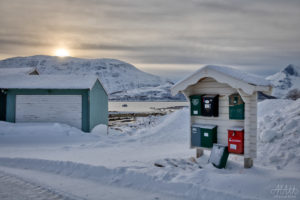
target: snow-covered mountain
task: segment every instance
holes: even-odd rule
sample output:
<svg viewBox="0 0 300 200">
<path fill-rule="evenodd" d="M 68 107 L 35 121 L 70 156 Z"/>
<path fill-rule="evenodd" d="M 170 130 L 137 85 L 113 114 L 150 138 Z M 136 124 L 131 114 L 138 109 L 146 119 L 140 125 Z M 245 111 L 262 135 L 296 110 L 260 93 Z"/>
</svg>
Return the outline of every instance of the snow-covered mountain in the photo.
<svg viewBox="0 0 300 200">
<path fill-rule="evenodd" d="M 20 68 L 21 67 L 33 67 L 37 68 L 40 74 L 63 74 L 84 75 L 93 74 L 98 76 L 110 94 L 110 99 L 115 100 L 177 100 L 184 99 L 180 96 L 172 97 L 170 93 L 170 87 L 174 84 L 170 80 L 141 71 L 131 64 L 115 59 L 85 59 L 70 57 L 63 58 L 51 56 L 37 55 L 38 56 L 22 57 L 16 57 L 7 59 L 0 61 L 0 67 Z"/>
<path fill-rule="evenodd" d="M 279 72 L 266 78 L 267 80 L 271 81 L 272 85 L 274 86 L 272 94 L 274 96 L 281 98 L 285 97 L 288 92 L 293 89 L 297 89 L 296 88 L 300 90 L 300 67 L 290 64 Z"/>
</svg>

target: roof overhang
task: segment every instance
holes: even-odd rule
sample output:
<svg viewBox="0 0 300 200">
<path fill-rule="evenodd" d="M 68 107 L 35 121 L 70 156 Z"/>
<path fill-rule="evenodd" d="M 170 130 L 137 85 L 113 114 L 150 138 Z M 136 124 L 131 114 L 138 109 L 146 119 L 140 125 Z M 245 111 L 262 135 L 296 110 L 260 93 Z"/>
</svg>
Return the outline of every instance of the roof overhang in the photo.
<svg viewBox="0 0 300 200">
<path fill-rule="evenodd" d="M 228 84 L 231 88 L 239 89 L 246 93 L 246 94 L 251 95 L 256 91 L 261 91 L 268 92 L 272 89 L 270 85 L 262 86 L 264 85 L 258 85 L 250 84 L 246 82 L 230 76 L 226 74 L 220 72 L 209 68 L 202 68 L 202 69 L 191 75 L 179 82 L 174 85 L 171 89 L 171 93 L 172 95 L 176 95 L 177 93 L 182 92 L 190 86 L 195 84 L 199 82 L 201 79 L 206 78 L 212 78 L 216 80 L 217 82 L 222 83 Z"/>
<path fill-rule="evenodd" d="M 64 75 L 41 75 L 37 76 L 23 75 L 13 75 L 9 76 L 1 76 L 0 81 L 0 88 L 7 89 L 91 89 L 98 80 L 101 85 L 103 85 L 98 77 L 93 75 L 94 76 L 82 75 L 84 76 Z M 104 87 L 105 92 L 107 93 Z"/>
</svg>

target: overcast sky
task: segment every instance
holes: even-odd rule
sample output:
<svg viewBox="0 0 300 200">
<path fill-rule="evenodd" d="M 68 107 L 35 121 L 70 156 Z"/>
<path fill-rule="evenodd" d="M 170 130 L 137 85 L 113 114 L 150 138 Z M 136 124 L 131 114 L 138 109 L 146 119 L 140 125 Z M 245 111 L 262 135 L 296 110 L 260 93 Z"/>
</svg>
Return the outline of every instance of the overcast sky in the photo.
<svg viewBox="0 0 300 200">
<path fill-rule="evenodd" d="M 41 54 L 53 55 L 56 48 L 67 48 L 72 56 L 86 58 L 116 58 L 133 64 L 142 70 L 171 77 L 176 79 L 196 69 L 205 64 L 217 64 L 239 66 L 244 70 L 263 75 L 272 74 L 290 63 L 300 65 L 300 0 L 250 0 L 206 0 L 114 0 L 0 0 L 0 59 L 16 56 L 25 56 Z"/>
</svg>

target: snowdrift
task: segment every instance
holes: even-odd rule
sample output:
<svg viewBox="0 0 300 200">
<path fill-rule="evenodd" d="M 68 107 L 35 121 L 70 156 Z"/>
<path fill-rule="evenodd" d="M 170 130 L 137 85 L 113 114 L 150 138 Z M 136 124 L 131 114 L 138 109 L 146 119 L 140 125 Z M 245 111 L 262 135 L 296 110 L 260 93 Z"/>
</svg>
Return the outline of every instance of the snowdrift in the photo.
<svg viewBox="0 0 300 200">
<path fill-rule="evenodd" d="M 258 104 L 258 134 L 259 132 L 258 141 L 258 159 L 263 165 L 267 165 L 274 166 L 279 169 L 285 168 L 300 171 L 300 99 L 296 101 L 290 100 L 266 100 Z"/>
<path fill-rule="evenodd" d="M 93 142 L 93 146 L 98 148 L 111 147 L 121 148 L 120 146 L 144 149 L 145 146 L 160 146 L 156 149 L 164 149 L 168 147 L 172 148 L 172 146 L 183 148 L 183 150 L 189 149 L 188 140 L 188 135 L 189 113 L 188 109 L 182 109 L 165 116 L 152 118 L 143 122 L 143 125 L 133 128 L 133 126 L 122 127 L 122 132 L 110 128 L 108 136 L 106 133 L 107 128 L 103 126 L 96 127 L 90 134 L 84 133 L 80 130 L 63 124 L 55 123 L 19 123 L 15 124 L 4 122 L 0 122 L 0 144 L 4 146 L 16 144 L 25 145 L 25 144 L 36 145 L 49 144 L 80 143 Z M 278 99 L 268 100 L 263 101 L 258 104 L 258 156 L 256 164 L 281 169 L 300 170 L 300 100 L 295 101 Z M 141 123 L 138 119 L 136 123 Z"/>
<path fill-rule="evenodd" d="M 12 123 L 0 121 L 0 145 L 4 146 L 9 145 L 48 145 L 69 143 L 80 142 L 86 142 L 95 140 L 97 137 L 97 135 L 105 135 L 106 132 L 105 129 L 101 128 L 104 125 L 99 125 L 99 128 L 95 127 L 94 134 L 89 134 L 85 133 L 78 129 L 65 124 L 55 123 Z M 103 133 L 99 133 L 101 129 Z"/>
</svg>

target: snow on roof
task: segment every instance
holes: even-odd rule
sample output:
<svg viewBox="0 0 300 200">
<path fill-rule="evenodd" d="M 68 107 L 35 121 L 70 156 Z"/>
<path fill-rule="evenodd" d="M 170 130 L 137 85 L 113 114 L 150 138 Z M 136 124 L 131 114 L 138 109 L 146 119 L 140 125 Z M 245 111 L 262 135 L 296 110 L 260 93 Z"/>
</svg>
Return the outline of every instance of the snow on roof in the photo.
<svg viewBox="0 0 300 200">
<path fill-rule="evenodd" d="M 206 65 L 187 77 L 177 83 L 172 87 L 171 91 L 173 95 L 177 94 L 180 91 L 184 90 L 190 85 L 197 83 L 201 79 L 207 77 L 211 77 L 217 80 L 216 81 L 229 84 L 232 88 L 240 88 L 244 90 L 247 94 L 252 94 L 254 90 L 259 91 L 268 91 L 271 85 L 269 81 L 263 78 L 256 75 L 244 72 L 230 67 L 211 65 Z"/>
<path fill-rule="evenodd" d="M 237 126 L 235 127 L 231 127 L 227 130 L 239 131 L 243 131 L 244 129 L 244 127 L 241 127 Z"/>
<path fill-rule="evenodd" d="M 192 127 L 197 127 L 205 129 L 212 129 L 216 127 L 216 125 L 206 124 L 192 124 Z"/>
<path fill-rule="evenodd" d="M 212 69 L 214 70 L 225 74 L 232 77 L 248 83 L 253 85 L 264 86 L 269 86 L 270 84 L 270 82 L 264 78 L 258 76 L 253 74 L 238 70 L 230 67 L 220 66 L 210 65 L 208 65 L 203 68 L 206 68 Z M 201 69 L 197 70 L 200 71 Z"/>
<path fill-rule="evenodd" d="M 99 80 L 98 77 L 94 76 L 85 76 L 63 75 L 41 75 L 37 76 L 23 75 L 13 75 L 11 76 L 1 76 L 0 81 L 0 88 L 11 89 L 91 89 L 97 80 Z"/>
<path fill-rule="evenodd" d="M 0 76 L 6 75 L 4 76 L 11 75 L 27 75 L 35 71 L 36 69 L 33 67 L 27 67 L 15 68 L 9 67 L 11 68 L 0 68 Z"/>
</svg>

